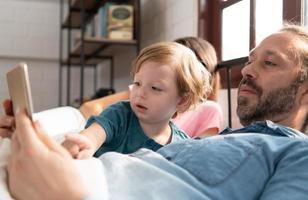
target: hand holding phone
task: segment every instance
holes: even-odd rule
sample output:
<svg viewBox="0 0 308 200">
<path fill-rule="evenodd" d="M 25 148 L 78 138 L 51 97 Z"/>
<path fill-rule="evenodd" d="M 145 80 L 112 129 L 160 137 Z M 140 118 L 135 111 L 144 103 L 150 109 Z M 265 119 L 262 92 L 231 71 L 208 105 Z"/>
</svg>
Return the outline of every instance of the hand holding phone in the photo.
<svg viewBox="0 0 308 200">
<path fill-rule="evenodd" d="M 32 115 L 33 115 L 33 111 L 32 98 L 29 79 L 27 63 L 20 63 L 6 74 L 7 79 L 7 83 L 11 100 L 12 100 L 13 106 L 13 110 L 14 116 L 16 113 L 16 109 L 19 108 L 25 108 L 30 119 L 33 120 Z"/>
</svg>

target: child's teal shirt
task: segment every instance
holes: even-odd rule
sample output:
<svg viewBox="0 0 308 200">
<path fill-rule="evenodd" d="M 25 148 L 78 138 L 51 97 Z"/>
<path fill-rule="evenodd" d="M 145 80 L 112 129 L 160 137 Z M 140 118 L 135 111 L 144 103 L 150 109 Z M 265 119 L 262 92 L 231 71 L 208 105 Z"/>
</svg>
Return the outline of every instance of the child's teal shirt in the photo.
<svg viewBox="0 0 308 200">
<path fill-rule="evenodd" d="M 106 134 L 106 140 L 102 146 L 98 149 L 94 155 L 95 157 L 99 157 L 101 155 L 106 152 L 113 151 L 126 154 L 132 153 L 141 148 L 147 148 L 156 151 L 163 146 L 156 142 L 145 134 L 141 127 L 137 117 L 131 108 L 129 101 L 122 101 L 112 105 L 106 109 L 98 116 L 94 116 L 90 117 L 87 123 L 86 128 L 90 126 L 92 123 L 97 122 L 105 130 Z M 170 121 L 170 125 L 172 132 L 172 136 L 171 143 L 190 138 L 185 133 L 174 124 Z"/>
</svg>

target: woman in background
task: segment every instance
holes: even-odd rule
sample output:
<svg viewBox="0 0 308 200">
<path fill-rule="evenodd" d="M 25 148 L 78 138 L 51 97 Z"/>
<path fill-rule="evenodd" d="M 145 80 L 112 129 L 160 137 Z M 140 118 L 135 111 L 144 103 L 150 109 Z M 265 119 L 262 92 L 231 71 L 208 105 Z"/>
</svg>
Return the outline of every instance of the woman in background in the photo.
<svg viewBox="0 0 308 200">
<path fill-rule="evenodd" d="M 220 106 L 216 101 L 217 101 L 218 92 L 220 88 L 220 78 L 219 73 L 216 73 L 217 59 L 216 53 L 214 47 L 210 43 L 205 40 L 201 38 L 193 37 L 183 37 L 174 41 L 179 43 L 191 49 L 195 54 L 198 59 L 207 70 L 211 73 L 212 77 L 211 81 L 212 91 L 206 95 L 208 100 L 200 104 L 194 109 L 186 112 L 179 115 L 173 120 L 176 125 L 184 130 L 189 136 L 193 138 L 198 137 L 204 137 L 216 134 L 221 131 L 223 122 L 223 117 L 222 110 Z"/>
</svg>

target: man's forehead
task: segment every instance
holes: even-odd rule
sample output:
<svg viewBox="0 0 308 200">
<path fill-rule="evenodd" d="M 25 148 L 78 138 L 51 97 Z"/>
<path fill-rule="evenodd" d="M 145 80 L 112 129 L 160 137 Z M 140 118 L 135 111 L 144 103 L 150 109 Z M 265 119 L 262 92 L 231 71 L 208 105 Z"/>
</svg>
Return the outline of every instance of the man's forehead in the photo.
<svg viewBox="0 0 308 200">
<path fill-rule="evenodd" d="M 249 55 L 253 56 L 256 54 L 260 54 L 264 56 L 276 56 L 284 58 L 294 59 L 294 53 L 293 55 L 295 45 L 293 38 L 288 35 L 284 33 L 280 33 L 278 34 L 273 34 L 266 38 L 257 46 L 252 50 L 251 51 Z"/>
<path fill-rule="evenodd" d="M 287 54 L 289 53 L 286 51 L 280 51 L 276 49 L 270 48 L 272 49 L 268 48 L 270 49 L 263 49 L 256 47 L 250 51 L 249 56 L 253 56 L 258 53 L 260 52 L 262 54 L 266 56 L 271 56 L 271 55 L 275 56 L 279 56 L 282 57 Z"/>
</svg>

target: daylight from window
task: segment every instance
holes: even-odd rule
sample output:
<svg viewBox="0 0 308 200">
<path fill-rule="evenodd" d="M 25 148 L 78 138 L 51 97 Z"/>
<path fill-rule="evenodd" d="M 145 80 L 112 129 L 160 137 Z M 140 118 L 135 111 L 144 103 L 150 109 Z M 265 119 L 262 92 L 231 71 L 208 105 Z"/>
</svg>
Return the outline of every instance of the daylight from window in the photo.
<svg viewBox="0 0 308 200">
<path fill-rule="evenodd" d="M 282 19 L 283 18 L 282 13 L 283 0 L 259 0 L 257 1 L 256 2 L 256 44 L 257 44 L 262 41 L 265 37 L 276 31 L 280 29 L 283 22 Z"/>
<path fill-rule="evenodd" d="M 249 49 L 249 13 L 250 13 L 249 9 L 250 1 L 248 0 L 245 0 L 228 7 L 223 10 L 222 31 L 222 60 L 228 60 L 240 57 L 247 56 Z"/>
<path fill-rule="evenodd" d="M 247 56 L 249 51 L 249 29 L 250 25 L 249 21 L 250 17 L 250 0 L 243 0 L 233 5 L 228 7 L 223 10 L 222 37 L 222 60 L 228 60 L 240 57 Z M 281 27 L 282 23 L 282 6 L 283 0 L 257 0 L 256 3 L 256 44 L 257 44 L 270 34 L 276 31 Z"/>
<path fill-rule="evenodd" d="M 308 0 L 305 0 L 304 3 L 304 25 L 308 25 Z"/>
</svg>

